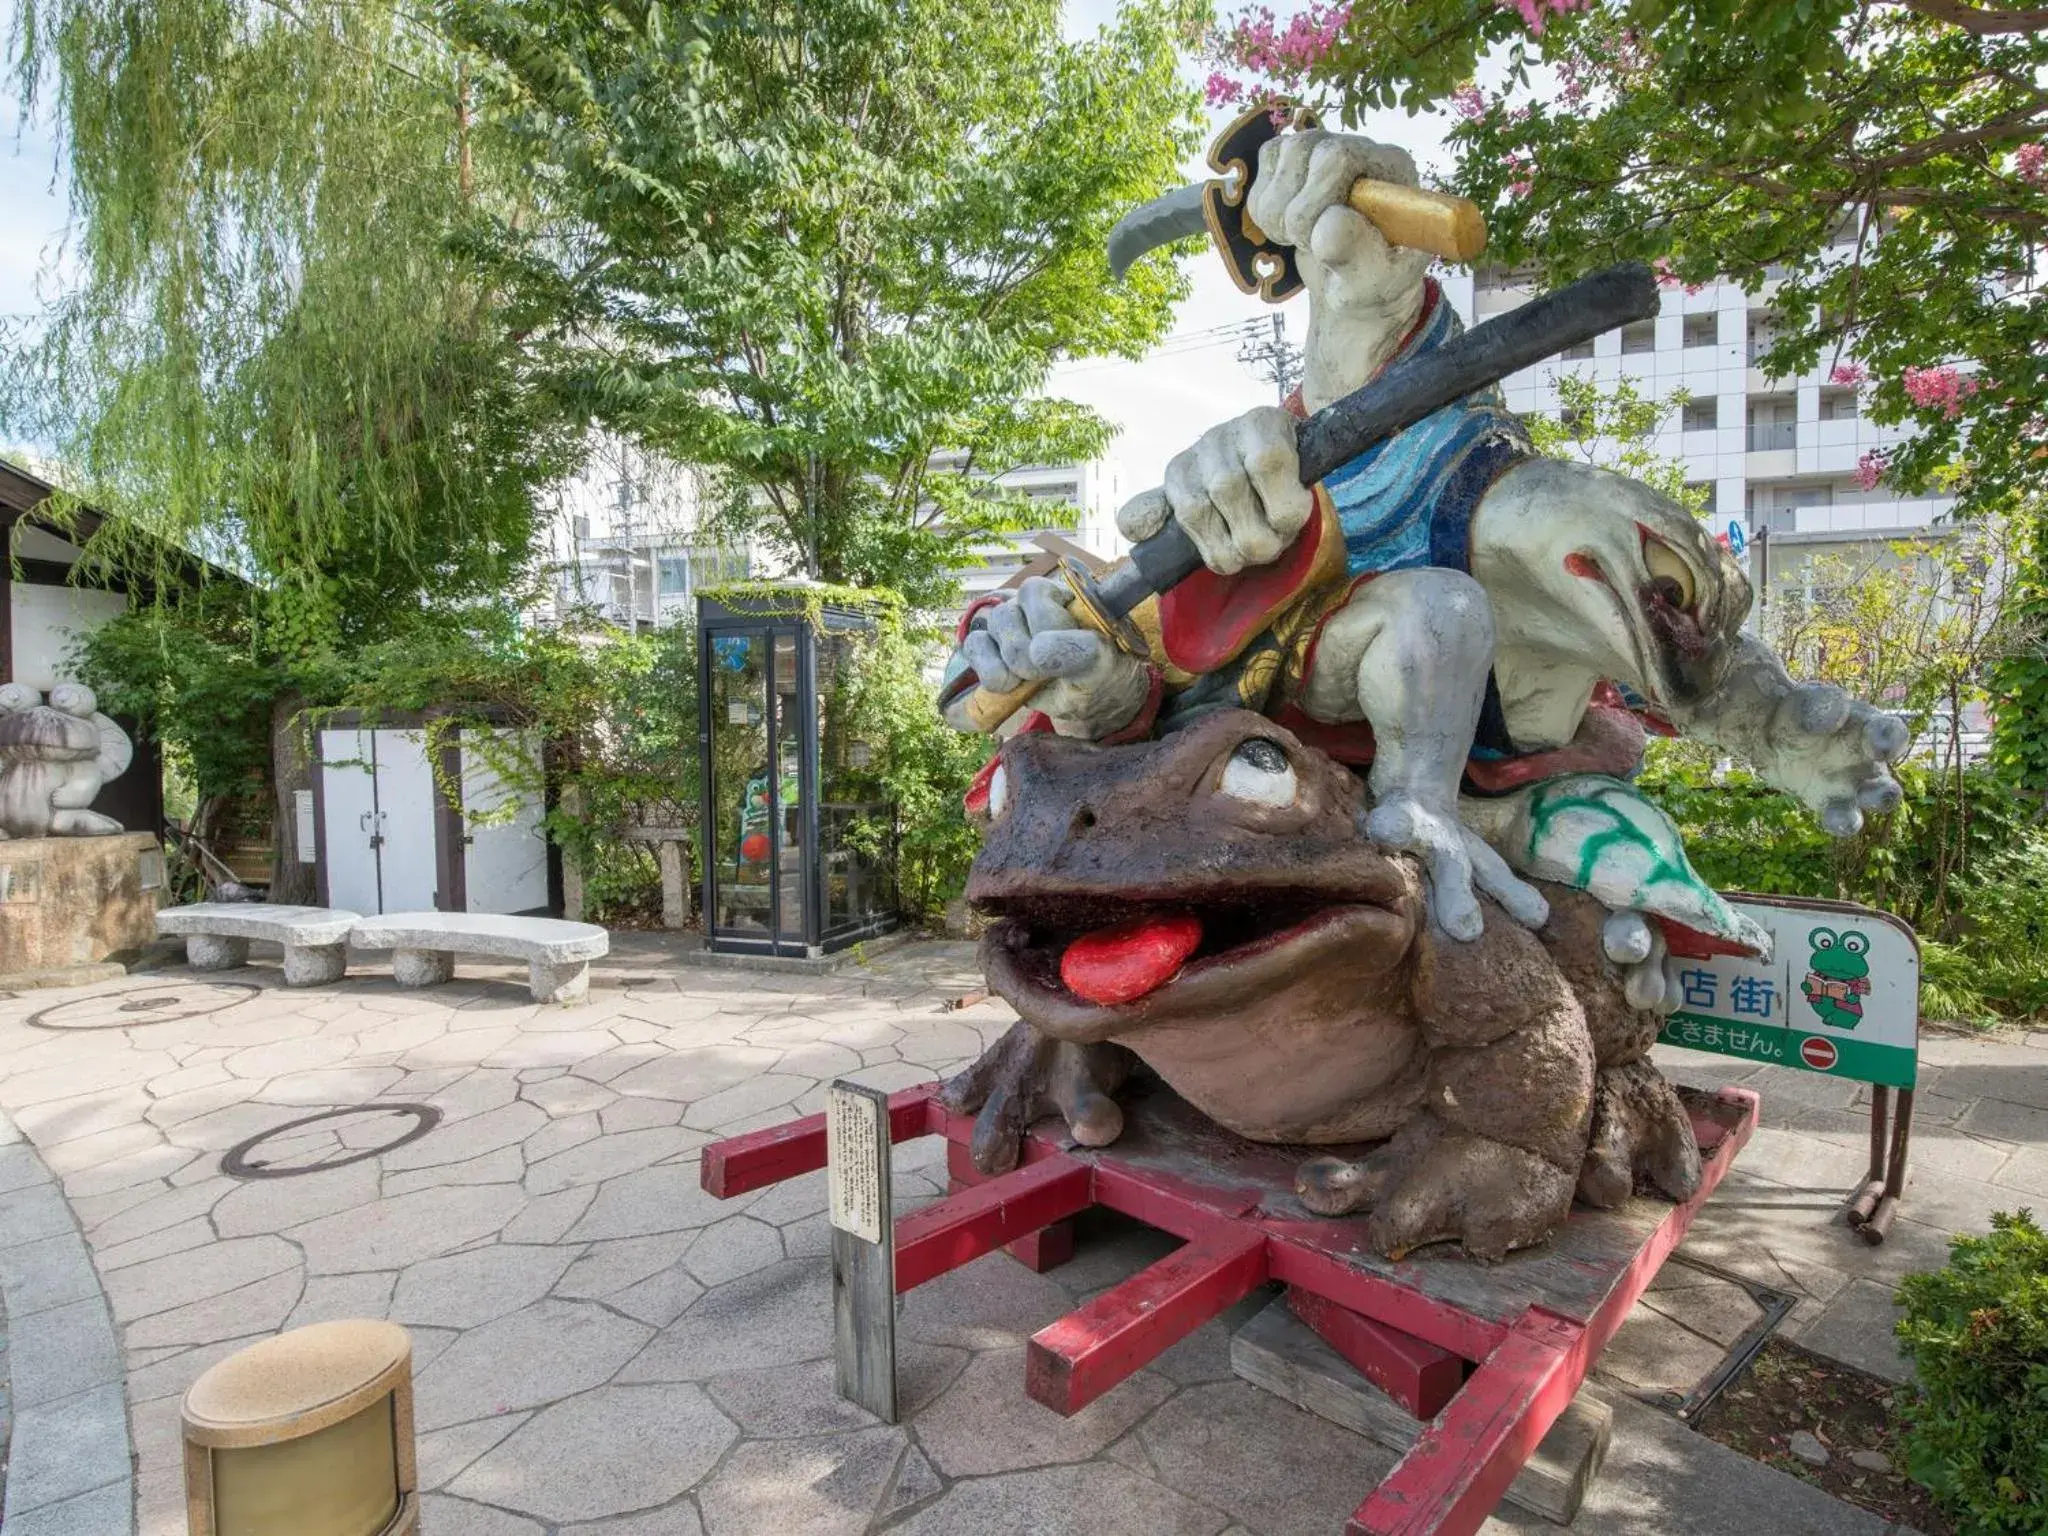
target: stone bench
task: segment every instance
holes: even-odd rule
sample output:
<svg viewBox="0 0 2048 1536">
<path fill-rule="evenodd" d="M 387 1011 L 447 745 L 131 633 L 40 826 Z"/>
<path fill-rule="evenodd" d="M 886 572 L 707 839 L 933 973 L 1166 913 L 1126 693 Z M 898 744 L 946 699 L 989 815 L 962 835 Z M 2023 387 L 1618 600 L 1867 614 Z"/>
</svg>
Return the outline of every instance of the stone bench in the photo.
<svg viewBox="0 0 2048 1536">
<path fill-rule="evenodd" d="M 608 932 L 599 926 L 555 919 L 491 914 L 422 911 L 363 918 L 356 922 L 349 940 L 359 950 L 394 950 L 393 978 L 402 987 L 428 987 L 451 979 L 456 954 L 527 960 L 531 995 L 536 1002 L 574 1002 L 587 995 L 589 962 L 609 952 Z"/>
<path fill-rule="evenodd" d="M 226 970 L 246 964 L 250 940 L 273 941 L 284 946 L 283 974 L 286 986 L 305 987 L 337 981 L 346 971 L 346 942 L 360 918 L 352 911 L 306 906 L 207 902 L 163 909 L 154 915 L 159 935 L 185 938 L 187 961 L 195 970 Z"/>
</svg>

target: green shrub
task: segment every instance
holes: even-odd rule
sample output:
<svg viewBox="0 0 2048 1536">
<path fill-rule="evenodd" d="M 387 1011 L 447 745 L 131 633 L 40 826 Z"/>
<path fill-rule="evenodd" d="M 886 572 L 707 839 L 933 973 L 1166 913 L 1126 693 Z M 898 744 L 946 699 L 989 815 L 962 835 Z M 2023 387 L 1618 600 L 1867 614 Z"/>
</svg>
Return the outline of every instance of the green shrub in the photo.
<svg viewBox="0 0 2048 1536">
<path fill-rule="evenodd" d="M 1905 1313 L 1896 1327 L 1901 1346 L 1917 1367 L 1918 1385 L 1907 1396 L 1904 1409 L 1909 1470 L 1956 1522 L 1959 1536 L 2036 1536 L 2048 1528 L 2048 1238 L 2027 1211 L 1994 1215 L 1991 1235 L 1954 1237 L 1949 1264 L 1941 1270 L 1905 1277 L 1897 1295 Z"/>
</svg>

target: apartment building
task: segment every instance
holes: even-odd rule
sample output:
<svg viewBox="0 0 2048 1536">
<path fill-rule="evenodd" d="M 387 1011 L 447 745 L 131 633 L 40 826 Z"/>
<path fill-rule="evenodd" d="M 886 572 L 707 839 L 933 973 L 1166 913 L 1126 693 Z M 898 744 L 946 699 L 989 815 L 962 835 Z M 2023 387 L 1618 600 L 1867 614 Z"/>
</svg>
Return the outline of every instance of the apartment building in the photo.
<svg viewBox="0 0 2048 1536">
<path fill-rule="evenodd" d="M 1953 505 L 1950 498 L 1902 498 L 1882 486 L 1866 490 L 1857 479 L 1859 460 L 1904 441 L 1911 427 L 1880 427 L 1860 414 L 1856 389 L 1831 383 L 1834 360 L 1824 356 L 1810 372 L 1794 378 L 1769 377 L 1756 364 L 1771 349 L 1781 320 L 1773 305 L 1777 283 L 1769 281 L 1754 295 L 1727 281 L 1693 291 L 1667 286 L 1659 316 L 1617 329 L 1565 355 L 1512 376 L 1504 383 L 1508 403 L 1517 412 L 1559 414 L 1558 377 L 1576 372 L 1610 388 L 1626 376 L 1659 400 L 1684 391 L 1689 402 L 1670 415 L 1653 446 L 1659 454 L 1684 463 L 1689 480 L 1708 489 L 1713 528 L 1746 554 L 1761 591 L 1799 590 L 1815 571 L 1851 562 L 1888 559 L 1891 540 L 1946 536 L 1937 520 Z M 1469 323 L 1490 319 L 1529 299 L 1527 276 L 1483 268 L 1443 279 L 1447 296 Z"/>
<path fill-rule="evenodd" d="M 701 531 L 700 506 L 703 489 L 694 470 L 607 438 L 598 443 L 580 475 L 560 489 L 556 514 L 547 529 L 550 598 L 539 618 L 556 620 L 574 611 L 592 612 L 621 628 L 640 629 L 694 622 L 696 593 L 702 588 L 755 575 L 748 551 L 724 547 Z"/>
<path fill-rule="evenodd" d="M 556 619 L 576 610 L 591 611 L 624 628 L 650 628 L 694 620 L 696 592 L 705 587 L 739 579 L 783 575 L 748 549 L 725 547 L 702 531 L 700 509 L 704 489 L 692 470 L 607 439 L 593 452 L 582 474 L 559 490 L 557 513 L 548 527 L 550 598 L 539 618 Z M 1077 549 L 1106 558 L 1120 549 L 1113 522 L 1121 494 L 1116 466 L 1106 460 L 1087 463 L 1019 468 L 996 478 L 998 484 L 1045 508 L 1043 522 L 973 546 L 977 562 L 958 571 L 965 603 L 1008 582 L 1035 561 Z M 934 472 L 959 470 L 958 455 L 940 454 L 931 462 Z"/>
<path fill-rule="evenodd" d="M 981 563 L 959 569 L 963 605 L 1014 580 L 1022 569 L 1055 553 L 1075 548 L 1108 560 L 1124 547 L 1115 530 L 1114 516 L 1122 498 L 1119 469 L 1113 461 L 1097 460 L 1086 463 L 1018 468 L 998 477 L 997 485 L 1021 492 L 1046 511 L 1043 523 L 976 545 L 973 550 Z M 934 461 L 935 469 L 948 466 L 943 455 Z"/>
</svg>

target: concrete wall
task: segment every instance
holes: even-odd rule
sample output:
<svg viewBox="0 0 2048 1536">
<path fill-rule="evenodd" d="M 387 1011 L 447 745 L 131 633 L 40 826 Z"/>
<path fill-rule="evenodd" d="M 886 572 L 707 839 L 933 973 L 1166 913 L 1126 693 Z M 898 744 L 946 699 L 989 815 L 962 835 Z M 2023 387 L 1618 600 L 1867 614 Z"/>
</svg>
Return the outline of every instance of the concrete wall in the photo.
<svg viewBox="0 0 2048 1536">
<path fill-rule="evenodd" d="M 16 581 L 11 584 L 13 679 L 45 692 L 71 675 L 65 657 L 76 638 L 126 611 L 129 601 L 124 593 Z"/>
</svg>

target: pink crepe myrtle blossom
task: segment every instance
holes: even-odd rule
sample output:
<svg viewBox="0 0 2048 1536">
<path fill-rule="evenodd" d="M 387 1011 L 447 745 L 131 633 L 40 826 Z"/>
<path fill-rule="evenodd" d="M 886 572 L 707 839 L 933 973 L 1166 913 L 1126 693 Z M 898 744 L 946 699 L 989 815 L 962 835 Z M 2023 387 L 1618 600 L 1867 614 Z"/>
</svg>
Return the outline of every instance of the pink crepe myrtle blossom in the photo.
<svg viewBox="0 0 2048 1536">
<path fill-rule="evenodd" d="M 1516 174 L 1517 179 L 1508 183 L 1507 190 L 1512 197 L 1520 198 L 1528 196 L 1533 186 L 1533 178 L 1536 168 L 1534 159 L 1518 151 L 1510 151 L 1503 157 L 1502 164 L 1508 170 Z"/>
<path fill-rule="evenodd" d="M 1219 36 L 1215 49 L 1223 61 L 1250 72 L 1288 82 L 1300 82 L 1331 52 L 1350 17 L 1350 0 L 1316 0 L 1281 26 L 1270 7 L 1262 6 L 1240 13 Z M 1217 76 L 1211 75 L 1210 86 L 1213 90 Z"/>
<path fill-rule="evenodd" d="M 1860 386 L 1868 380 L 1868 372 L 1861 363 L 1850 362 L 1835 365 L 1830 374 L 1830 383 L 1837 386 L 1850 387 Z"/>
<path fill-rule="evenodd" d="M 1667 287 L 1682 285 L 1687 295 L 1695 295 L 1704 290 L 1704 283 L 1685 282 L 1673 267 L 1668 257 L 1659 257 L 1653 263 L 1653 268 L 1660 286 Z"/>
<path fill-rule="evenodd" d="M 1477 120 L 1485 116 L 1487 109 L 1485 98 L 1476 84 L 1469 82 L 1450 93 L 1449 100 L 1453 111 L 1460 117 L 1468 121 Z"/>
<path fill-rule="evenodd" d="M 2014 170 L 2021 179 L 2036 187 L 2048 187 L 2048 146 L 2037 141 L 2019 146 L 2014 153 Z"/>
<path fill-rule="evenodd" d="M 1518 13 L 1532 34 L 1539 37 L 1543 35 L 1550 15 L 1555 14 L 1561 15 L 1576 10 L 1589 8 L 1592 0 L 1496 0 L 1500 5 Z"/>
<path fill-rule="evenodd" d="M 1919 408 L 1940 410 L 1945 419 L 1954 420 L 1961 414 L 1964 402 L 1979 390 L 1977 380 L 1962 375 L 1954 366 L 1943 365 L 1930 368 L 1905 368 L 1901 382 L 1909 399 Z"/>
<path fill-rule="evenodd" d="M 1213 71 L 1205 81 L 1205 102 L 1211 107 L 1236 103 L 1244 97 L 1245 89 L 1243 84 L 1220 71 Z"/>
<path fill-rule="evenodd" d="M 1888 456 L 1884 451 L 1874 449 L 1866 453 L 1859 459 L 1854 472 L 1854 478 L 1858 486 L 1865 491 L 1874 490 L 1881 482 L 1889 467 Z"/>
</svg>

